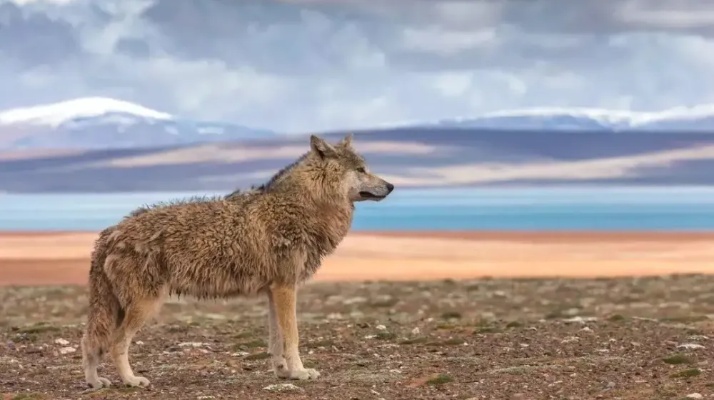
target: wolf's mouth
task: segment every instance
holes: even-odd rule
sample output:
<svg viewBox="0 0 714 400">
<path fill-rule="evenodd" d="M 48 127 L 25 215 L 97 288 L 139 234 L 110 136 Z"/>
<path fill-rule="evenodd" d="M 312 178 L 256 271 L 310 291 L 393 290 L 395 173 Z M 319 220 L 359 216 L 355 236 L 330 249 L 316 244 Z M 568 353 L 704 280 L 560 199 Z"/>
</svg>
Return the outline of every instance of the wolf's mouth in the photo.
<svg viewBox="0 0 714 400">
<path fill-rule="evenodd" d="M 359 194 L 363 199 L 371 199 L 380 200 L 385 198 L 387 196 L 379 196 L 367 191 L 360 191 Z"/>
</svg>

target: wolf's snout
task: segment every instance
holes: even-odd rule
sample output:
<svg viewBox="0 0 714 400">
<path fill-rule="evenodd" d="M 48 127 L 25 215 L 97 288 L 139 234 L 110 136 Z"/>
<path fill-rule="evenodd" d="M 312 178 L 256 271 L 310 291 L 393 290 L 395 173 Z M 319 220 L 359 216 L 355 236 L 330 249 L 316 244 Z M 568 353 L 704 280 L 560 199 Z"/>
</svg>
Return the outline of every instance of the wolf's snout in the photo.
<svg viewBox="0 0 714 400">
<path fill-rule="evenodd" d="M 388 193 L 388 194 L 392 192 L 394 189 L 394 185 L 388 182 L 386 182 L 386 186 Z"/>
</svg>

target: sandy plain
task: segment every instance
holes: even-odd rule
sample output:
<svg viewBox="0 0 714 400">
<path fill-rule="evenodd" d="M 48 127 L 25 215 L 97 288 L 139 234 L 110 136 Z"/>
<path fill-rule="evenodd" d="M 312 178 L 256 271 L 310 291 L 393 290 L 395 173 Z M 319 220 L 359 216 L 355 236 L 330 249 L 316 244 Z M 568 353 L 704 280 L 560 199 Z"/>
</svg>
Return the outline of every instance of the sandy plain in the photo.
<svg viewBox="0 0 714 400">
<path fill-rule="evenodd" d="M 349 235 L 334 254 L 326 259 L 315 281 L 358 281 L 371 280 L 410 281 L 419 280 L 534 277 L 597 277 L 646 276 L 679 273 L 714 273 L 714 233 L 595 232 L 356 232 Z M 93 232 L 0 232 L 0 285 L 29 285 L 84 284 L 86 280 L 91 249 L 97 234 Z"/>
</svg>

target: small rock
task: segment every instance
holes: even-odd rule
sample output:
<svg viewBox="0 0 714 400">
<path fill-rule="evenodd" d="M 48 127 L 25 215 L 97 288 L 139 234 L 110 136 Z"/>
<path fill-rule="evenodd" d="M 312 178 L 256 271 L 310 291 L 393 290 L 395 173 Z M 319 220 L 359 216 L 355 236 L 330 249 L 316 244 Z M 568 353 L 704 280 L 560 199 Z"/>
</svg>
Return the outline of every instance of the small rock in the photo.
<svg viewBox="0 0 714 400">
<path fill-rule="evenodd" d="M 708 336 L 704 335 L 692 335 L 687 338 L 690 340 L 697 341 L 704 340 L 708 340 L 709 338 Z"/>
<path fill-rule="evenodd" d="M 267 386 L 263 389 L 269 391 L 274 392 L 278 392 L 299 391 L 303 389 L 291 383 L 284 383 L 282 384 L 272 384 L 268 386 Z"/>
<path fill-rule="evenodd" d="M 582 328 L 580 331 L 588 332 L 592 332 L 594 331 L 590 328 L 586 326 L 587 327 Z"/>
<path fill-rule="evenodd" d="M 384 331 L 386 330 L 386 326 L 380 324 L 375 327 L 377 330 Z"/>
<path fill-rule="evenodd" d="M 496 297 L 504 298 L 508 296 L 507 295 L 506 292 L 500 290 L 496 290 L 498 291 L 493 292 L 493 296 Z"/>
<path fill-rule="evenodd" d="M 704 346 L 699 344 L 693 343 L 685 343 L 678 345 L 677 348 L 687 349 L 688 350 L 703 349 L 706 347 Z"/>
<path fill-rule="evenodd" d="M 59 338 L 54 341 L 57 345 L 58 344 L 62 346 L 66 346 L 69 345 L 70 342 L 62 338 Z"/>
<path fill-rule="evenodd" d="M 136 341 L 135 344 L 138 345 L 144 345 L 144 342 L 142 341 Z"/>
<path fill-rule="evenodd" d="M 61 354 L 65 354 L 74 353 L 76 350 L 76 348 L 72 347 L 63 347 L 59 349 L 59 353 Z"/>
<path fill-rule="evenodd" d="M 417 327 L 415 327 L 411 332 L 412 335 L 419 335 L 420 333 L 420 329 Z"/>
<path fill-rule="evenodd" d="M 364 339 L 373 339 L 377 337 L 376 335 L 368 335 L 364 336 Z"/>
<path fill-rule="evenodd" d="M 343 304 L 346 305 L 358 304 L 367 302 L 367 299 L 363 297 L 354 297 L 352 298 L 343 300 Z"/>
<path fill-rule="evenodd" d="M 578 308 L 571 308 L 564 311 L 564 314 L 570 316 L 576 316 L 581 310 Z"/>
<path fill-rule="evenodd" d="M 685 396 L 686 398 L 695 399 L 702 399 L 703 397 L 704 396 L 699 393 L 692 393 Z"/>
<path fill-rule="evenodd" d="M 485 320 L 495 320 L 496 318 L 496 317 L 495 313 L 491 312 L 482 312 L 481 314 L 481 318 L 482 318 Z"/>
<path fill-rule="evenodd" d="M 205 344 L 201 342 L 183 342 L 178 344 L 179 347 L 192 347 L 196 348 L 201 347 Z"/>
<path fill-rule="evenodd" d="M 575 317 L 564 319 L 563 318 L 563 322 L 568 323 L 576 323 L 585 324 L 586 322 L 590 322 L 597 321 L 597 317 L 591 317 L 573 316 Z"/>
</svg>

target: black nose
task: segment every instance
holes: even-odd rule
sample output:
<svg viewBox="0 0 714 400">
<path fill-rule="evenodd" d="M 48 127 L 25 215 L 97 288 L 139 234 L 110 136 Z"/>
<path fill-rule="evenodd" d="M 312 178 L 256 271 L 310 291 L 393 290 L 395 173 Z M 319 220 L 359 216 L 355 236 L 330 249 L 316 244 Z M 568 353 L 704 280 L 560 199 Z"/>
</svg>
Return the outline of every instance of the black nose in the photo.
<svg viewBox="0 0 714 400">
<path fill-rule="evenodd" d="M 387 187 L 388 192 L 391 193 L 393 191 L 394 187 L 394 185 L 390 183 L 387 183 L 386 187 Z"/>
</svg>

